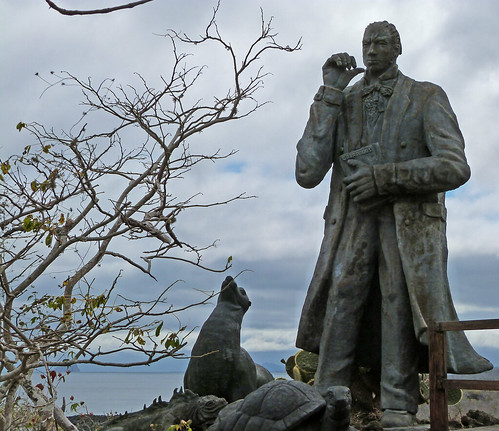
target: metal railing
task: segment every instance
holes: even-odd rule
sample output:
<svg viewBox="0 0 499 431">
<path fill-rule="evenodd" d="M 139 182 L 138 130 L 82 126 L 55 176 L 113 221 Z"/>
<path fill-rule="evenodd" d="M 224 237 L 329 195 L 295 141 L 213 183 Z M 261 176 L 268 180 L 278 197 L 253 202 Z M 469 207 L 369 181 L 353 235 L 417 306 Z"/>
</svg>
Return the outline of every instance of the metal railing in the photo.
<svg viewBox="0 0 499 431">
<path fill-rule="evenodd" d="M 435 322 L 429 329 L 429 362 L 430 396 L 430 431 L 446 431 L 449 429 L 448 418 L 447 389 L 467 389 L 476 390 L 499 391 L 499 381 L 485 380 L 447 379 L 446 352 L 446 342 L 445 331 L 452 331 L 495 329 L 499 329 L 499 319 L 490 319 L 486 320 L 478 320 L 447 322 Z"/>
</svg>

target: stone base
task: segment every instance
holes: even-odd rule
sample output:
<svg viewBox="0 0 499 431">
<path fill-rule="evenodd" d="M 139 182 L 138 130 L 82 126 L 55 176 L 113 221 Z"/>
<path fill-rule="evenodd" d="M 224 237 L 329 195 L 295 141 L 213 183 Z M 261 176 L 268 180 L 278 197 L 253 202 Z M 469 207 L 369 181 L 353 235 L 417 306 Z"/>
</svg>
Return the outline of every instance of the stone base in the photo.
<svg viewBox="0 0 499 431">
<path fill-rule="evenodd" d="M 421 425 L 414 425 L 406 427 L 386 428 L 382 429 L 385 431 L 428 431 L 430 428 L 430 424 L 423 424 Z"/>
</svg>

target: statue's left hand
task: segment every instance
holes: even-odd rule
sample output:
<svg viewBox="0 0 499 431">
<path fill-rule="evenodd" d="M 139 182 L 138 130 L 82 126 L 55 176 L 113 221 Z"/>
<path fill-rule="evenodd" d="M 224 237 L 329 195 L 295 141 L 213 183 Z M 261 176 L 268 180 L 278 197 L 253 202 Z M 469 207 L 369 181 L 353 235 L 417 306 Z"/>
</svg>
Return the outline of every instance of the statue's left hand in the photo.
<svg viewBox="0 0 499 431">
<path fill-rule="evenodd" d="M 346 189 L 350 194 L 355 202 L 361 202 L 378 195 L 372 167 L 358 160 L 349 160 L 348 165 L 355 168 L 355 172 L 352 174 L 344 178 L 344 182 L 346 185 Z"/>
</svg>

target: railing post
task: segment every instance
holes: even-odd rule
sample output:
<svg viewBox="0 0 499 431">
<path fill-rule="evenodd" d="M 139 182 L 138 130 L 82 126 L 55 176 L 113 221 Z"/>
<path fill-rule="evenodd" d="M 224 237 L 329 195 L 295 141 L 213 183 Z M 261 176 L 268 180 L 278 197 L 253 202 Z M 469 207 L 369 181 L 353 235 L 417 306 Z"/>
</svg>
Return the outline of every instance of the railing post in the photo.
<svg viewBox="0 0 499 431">
<path fill-rule="evenodd" d="M 429 353 L 430 403 L 430 413 L 431 431 L 448 431 L 448 415 L 447 394 L 445 384 L 445 380 L 447 376 L 446 359 L 446 340 L 445 333 L 440 327 L 438 323 L 432 322 L 429 328 Z"/>
</svg>

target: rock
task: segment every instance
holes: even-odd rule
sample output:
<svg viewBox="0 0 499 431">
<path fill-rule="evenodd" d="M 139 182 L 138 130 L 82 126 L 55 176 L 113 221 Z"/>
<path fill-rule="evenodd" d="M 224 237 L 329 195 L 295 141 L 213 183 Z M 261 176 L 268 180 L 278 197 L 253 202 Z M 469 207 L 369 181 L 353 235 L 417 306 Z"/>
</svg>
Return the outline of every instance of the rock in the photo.
<svg viewBox="0 0 499 431">
<path fill-rule="evenodd" d="M 499 419 L 487 413 L 480 410 L 469 410 L 467 414 L 461 418 L 461 422 L 463 426 L 469 428 L 473 427 L 490 426 L 499 424 Z"/>
</svg>

